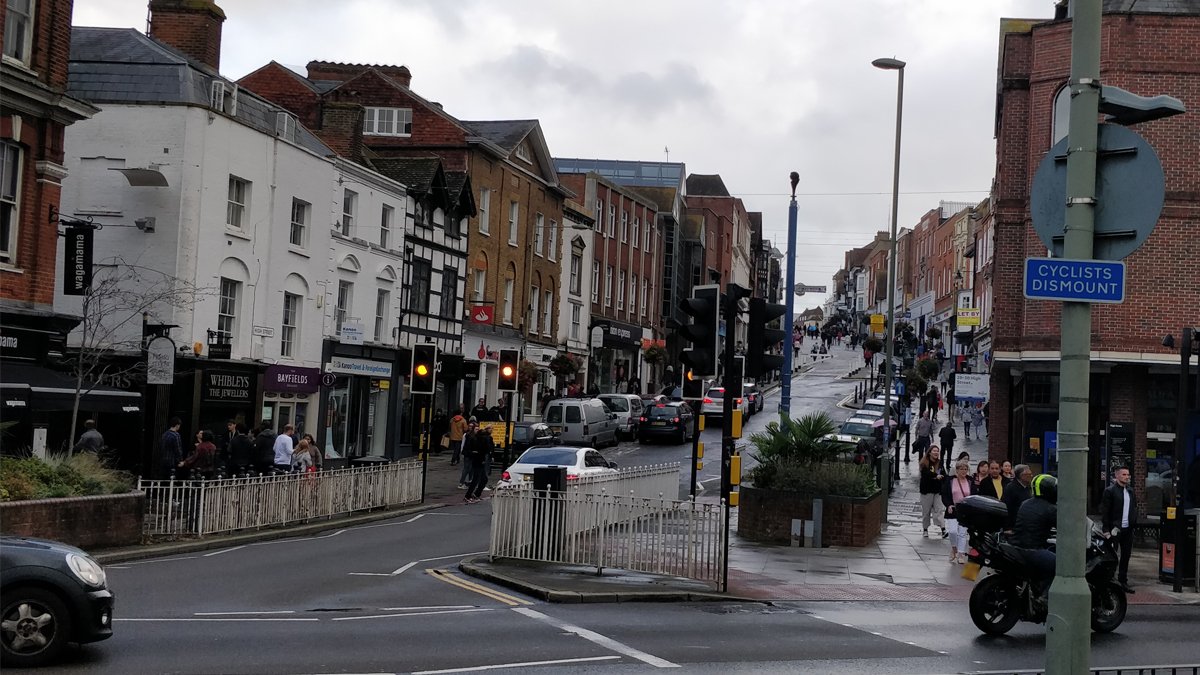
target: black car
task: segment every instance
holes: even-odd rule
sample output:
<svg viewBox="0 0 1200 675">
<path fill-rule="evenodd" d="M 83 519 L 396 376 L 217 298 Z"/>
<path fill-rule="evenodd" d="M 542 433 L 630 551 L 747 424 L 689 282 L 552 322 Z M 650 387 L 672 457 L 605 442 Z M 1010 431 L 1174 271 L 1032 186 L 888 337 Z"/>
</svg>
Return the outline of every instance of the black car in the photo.
<svg viewBox="0 0 1200 675">
<path fill-rule="evenodd" d="M 694 437 L 694 414 L 689 405 L 683 402 L 660 403 L 644 409 L 639 421 L 638 434 L 639 443 L 647 443 L 653 439 L 667 439 L 681 445 Z"/>
<path fill-rule="evenodd" d="M 512 458 L 519 457 L 526 449 L 536 446 L 557 445 L 561 442 L 559 435 L 552 430 L 548 424 L 537 422 L 528 423 L 520 422 L 514 424 L 511 447 L 505 465 L 511 463 Z"/>
<path fill-rule="evenodd" d="M 102 567 L 82 550 L 59 542 L 41 539 L 4 536 L 0 538 L 0 661 L 5 667 L 32 667 L 50 663 L 58 657 L 68 642 L 85 643 L 100 641 L 111 637 L 113 596 L 106 586 L 106 576 Z"/>
</svg>

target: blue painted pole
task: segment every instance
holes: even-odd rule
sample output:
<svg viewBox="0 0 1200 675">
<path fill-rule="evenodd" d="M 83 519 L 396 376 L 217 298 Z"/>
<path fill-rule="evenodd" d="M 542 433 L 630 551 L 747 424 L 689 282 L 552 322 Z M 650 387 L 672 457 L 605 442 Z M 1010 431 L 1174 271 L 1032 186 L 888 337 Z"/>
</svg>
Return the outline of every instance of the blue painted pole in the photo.
<svg viewBox="0 0 1200 675">
<path fill-rule="evenodd" d="M 786 313 L 784 317 L 784 356 L 781 391 L 781 399 L 779 410 L 781 417 L 790 417 L 794 346 L 795 268 L 798 208 L 795 193 L 799 178 L 795 171 L 791 175 L 792 194 L 788 212 L 788 227 L 787 260 L 785 297 Z"/>
</svg>

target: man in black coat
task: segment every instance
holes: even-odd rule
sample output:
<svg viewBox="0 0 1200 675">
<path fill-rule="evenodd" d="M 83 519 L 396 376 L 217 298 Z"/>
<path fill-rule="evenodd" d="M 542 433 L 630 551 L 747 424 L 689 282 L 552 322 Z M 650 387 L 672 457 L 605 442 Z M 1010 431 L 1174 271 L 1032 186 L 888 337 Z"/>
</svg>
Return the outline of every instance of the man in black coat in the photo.
<svg viewBox="0 0 1200 675">
<path fill-rule="evenodd" d="M 952 461 L 954 441 L 958 437 L 952 423 L 947 422 L 939 432 L 939 438 L 941 442 L 941 449 L 942 457 L 948 471 Z"/>
<path fill-rule="evenodd" d="M 1002 501 L 1008 508 L 1008 517 L 1006 525 L 1006 531 L 1013 532 L 1018 511 L 1022 503 L 1031 497 L 1029 486 L 1033 476 L 1029 467 L 1024 464 L 1020 464 L 1013 468 L 1014 478 L 1004 489 Z"/>
<path fill-rule="evenodd" d="M 1107 538 L 1115 528 L 1117 541 L 1120 551 L 1118 574 L 1118 581 L 1129 594 L 1133 592 L 1128 582 L 1127 574 L 1131 553 L 1134 529 L 1137 523 L 1137 510 L 1135 498 L 1130 482 L 1130 471 L 1123 467 L 1114 471 L 1114 481 L 1102 494 L 1100 510 L 1102 518 L 1102 525 Z"/>
</svg>

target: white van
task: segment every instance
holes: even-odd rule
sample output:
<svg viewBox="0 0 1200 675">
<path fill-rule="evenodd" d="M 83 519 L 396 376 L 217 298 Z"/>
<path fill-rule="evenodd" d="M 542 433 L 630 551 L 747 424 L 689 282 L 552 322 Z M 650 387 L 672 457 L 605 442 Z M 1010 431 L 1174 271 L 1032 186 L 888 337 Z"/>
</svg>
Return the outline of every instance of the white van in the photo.
<svg viewBox="0 0 1200 675">
<path fill-rule="evenodd" d="M 637 426 L 643 410 L 643 404 L 640 396 L 632 394 L 601 394 L 598 398 L 617 416 L 618 428 L 619 433 L 631 439 L 637 435 Z"/>
<path fill-rule="evenodd" d="M 618 445 L 618 425 L 616 415 L 609 410 L 601 400 L 594 398 L 562 398 L 550 401 L 543 413 L 542 422 L 550 426 L 551 430 L 559 435 L 560 442 L 566 444 L 574 444 L 598 448 L 607 445 Z"/>
</svg>

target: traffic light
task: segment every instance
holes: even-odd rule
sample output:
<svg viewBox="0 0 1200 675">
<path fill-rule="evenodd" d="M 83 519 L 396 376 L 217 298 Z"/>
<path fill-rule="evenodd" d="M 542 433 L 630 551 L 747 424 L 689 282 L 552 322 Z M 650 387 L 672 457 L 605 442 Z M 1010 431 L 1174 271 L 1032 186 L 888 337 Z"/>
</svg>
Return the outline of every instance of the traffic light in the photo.
<svg viewBox="0 0 1200 675">
<path fill-rule="evenodd" d="M 412 359 L 411 386 L 411 392 L 415 394 L 434 394 L 436 389 L 436 369 L 438 350 L 435 344 L 422 343 L 414 346 Z"/>
<path fill-rule="evenodd" d="M 746 352 L 745 375 L 752 378 L 763 376 L 782 367 L 784 360 L 783 355 L 771 353 L 786 336 L 785 331 L 778 328 L 768 328 L 767 326 L 786 313 L 787 309 L 785 305 L 768 303 L 764 298 L 752 298 L 749 302 L 749 321 L 748 342 Z"/>
<path fill-rule="evenodd" d="M 680 356 L 681 361 L 698 377 L 717 375 L 718 333 L 720 290 L 718 285 L 695 286 L 691 298 L 681 301 L 680 309 L 692 318 L 692 322 L 683 326 L 678 333 L 693 346 L 689 349 L 683 350 Z"/>
<path fill-rule="evenodd" d="M 498 390 L 502 392 L 516 392 L 518 388 L 519 350 L 500 350 L 499 369 Z"/>
<path fill-rule="evenodd" d="M 682 398 L 685 400 L 699 400 L 703 398 L 704 394 L 704 382 L 703 377 L 699 376 L 689 369 L 685 375 L 682 390 Z"/>
</svg>

